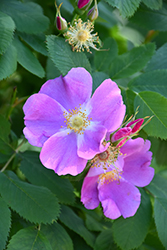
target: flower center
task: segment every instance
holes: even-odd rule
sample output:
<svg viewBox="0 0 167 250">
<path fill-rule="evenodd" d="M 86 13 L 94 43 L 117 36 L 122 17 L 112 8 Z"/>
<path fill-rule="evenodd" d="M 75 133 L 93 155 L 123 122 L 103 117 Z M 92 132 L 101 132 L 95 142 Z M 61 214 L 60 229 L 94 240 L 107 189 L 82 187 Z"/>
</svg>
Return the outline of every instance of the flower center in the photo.
<svg viewBox="0 0 167 250">
<path fill-rule="evenodd" d="M 79 116 L 77 116 L 73 118 L 71 122 L 72 127 L 78 129 L 82 128 L 82 127 L 84 123 L 83 118 Z"/>
<path fill-rule="evenodd" d="M 108 151 L 106 151 L 101 153 L 98 155 L 98 156 L 101 161 L 104 161 L 108 159 L 109 158 L 109 154 Z"/>
<path fill-rule="evenodd" d="M 119 181 L 121 178 L 121 176 L 120 176 L 122 173 L 115 169 L 114 170 L 104 173 L 99 176 L 99 178 L 98 182 L 100 182 L 103 186 L 103 184 L 107 184 L 114 181 Z"/>
<path fill-rule="evenodd" d="M 77 37 L 80 42 L 85 42 L 88 38 L 88 32 L 85 30 L 82 30 L 78 31 Z"/>
<path fill-rule="evenodd" d="M 76 108 L 71 110 L 69 110 L 69 113 L 65 112 L 63 114 L 65 118 L 65 122 L 67 127 L 68 128 L 72 130 L 76 133 L 79 134 L 83 134 L 87 126 L 89 126 L 91 121 L 91 118 L 88 118 L 86 114 L 86 110 L 82 111 L 81 110 L 81 106 L 80 104 L 80 108 Z"/>
<path fill-rule="evenodd" d="M 120 151 L 121 150 L 117 147 L 115 147 L 111 145 L 109 145 L 109 146 L 106 151 L 105 151 L 101 153 L 96 155 L 91 161 L 92 167 L 101 167 L 106 171 L 108 167 L 108 166 L 115 165 L 115 163 L 117 160 L 119 154 L 121 154 Z M 103 142 L 104 147 L 106 144 L 106 142 Z"/>
</svg>

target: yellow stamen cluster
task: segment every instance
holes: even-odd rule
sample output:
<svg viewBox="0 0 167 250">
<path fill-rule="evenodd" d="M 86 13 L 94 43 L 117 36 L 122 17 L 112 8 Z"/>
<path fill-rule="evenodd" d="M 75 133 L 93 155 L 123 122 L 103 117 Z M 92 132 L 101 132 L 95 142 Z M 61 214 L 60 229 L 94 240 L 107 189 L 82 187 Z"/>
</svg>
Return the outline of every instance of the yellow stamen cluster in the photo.
<svg viewBox="0 0 167 250">
<path fill-rule="evenodd" d="M 91 121 L 91 118 L 89 119 L 86 114 L 86 112 L 85 114 L 86 110 L 84 110 L 85 112 L 81 111 L 81 106 L 78 108 L 75 107 L 75 109 L 69 110 L 69 113 L 65 112 L 65 110 L 63 114 L 66 120 L 64 121 L 67 127 L 67 128 L 72 130 L 76 133 L 79 134 L 83 134 L 87 126 L 89 126 Z"/>
<path fill-rule="evenodd" d="M 84 51 L 84 49 L 91 53 L 89 49 L 89 47 L 92 47 L 94 49 L 99 50 L 95 47 L 97 46 L 93 43 L 99 43 L 99 38 L 97 35 L 97 33 L 93 34 L 90 33 L 94 30 L 94 26 L 93 23 L 88 20 L 87 22 L 84 22 L 80 19 L 76 20 L 74 20 L 74 24 L 72 27 L 71 24 L 68 30 L 64 35 L 66 38 L 66 42 L 67 40 L 72 47 L 72 50 L 75 51 L 75 50 L 78 52 Z"/>
<path fill-rule="evenodd" d="M 107 184 L 114 181 L 119 181 L 121 178 L 120 174 L 121 175 L 122 173 L 117 171 L 115 168 L 114 170 L 104 173 L 99 176 L 99 181 L 103 186 L 103 184 Z"/>
<path fill-rule="evenodd" d="M 105 151 L 101 153 L 96 155 L 91 161 L 92 167 L 98 167 L 103 166 L 101 167 L 105 170 L 107 170 L 108 166 L 113 165 L 115 164 L 113 163 L 115 163 L 117 159 L 119 154 L 121 154 L 120 151 L 121 150 L 117 147 L 115 147 L 111 145 L 109 145 L 109 146 L 106 151 Z M 102 143 L 105 145 L 106 145 L 106 142 Z"/>
</svg>

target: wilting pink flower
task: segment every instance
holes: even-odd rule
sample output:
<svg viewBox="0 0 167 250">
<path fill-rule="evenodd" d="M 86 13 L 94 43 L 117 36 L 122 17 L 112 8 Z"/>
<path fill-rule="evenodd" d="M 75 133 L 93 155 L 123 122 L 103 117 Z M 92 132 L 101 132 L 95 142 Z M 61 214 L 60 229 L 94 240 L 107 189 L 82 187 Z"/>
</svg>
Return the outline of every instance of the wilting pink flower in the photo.
<svg viewBox="0 0 167 250">
<path fill-rule="evenodd" d="M 130 139 L 120 148 L 111 146 L 110 145 L 106 151 L 95 156 L 95 157 L 92 161 L 92 165 L 87 175 L 84 180 L 81 192 L 81 200 L 87 209 L 92 209 L 96 208 L 99 204 L 101 202 L 105 216 L 111 219 L 115 219 L 121 216 L 121 215 L 125 218 L 132 216 L 135 214 L 140 204 L 141 196 L 139 191 L 136 186 L 143 187 L 149 184 L 153 177 L 154 173 L 154 169 L 149 166 L 151 162 L 152 154 L 149 150 L 150 146 L 150 141 L 146 140 L 145 142 L 141 137 L 136 139 Z"/>
<path fill-rule="evenodd" d="M 144 121 L 144 119 L 143 118 L 139 118 L 139 119 L 129 122 L 126 126 L 120 129 L 112 136 L 111 140 L 112 142 L 119 141 L 120 141 L 117 145 L 117 146 L 121 146 L 125 143 L 128 138 L 128 137 L 132 137 L 140 130 L 142 125 Z"/>
<path fill-rule="evenodd" d="M 40 155 L 40 159 L 44 166 L 55 171 L 57 174 L 62 175 L 69 174 L 76 175 L 82 172 L 86 164 L 88 159 L 92 159 L 96 154 L 104 151 L 105 147 L 102 143 L 108 131 L 114 132 L 121 125 L 125 112 L 125 105 L 123 105 L 122 98 L 118 87 L 115 82 L 107 79 L 98 87 L 91 98 L 92 86 L 92 76 L 83 68 L 72 68 L 65 77 L 59 77 L 48 81 L 41 87 L 40 92 L 29 97 L 23 108 L 25 115 L 25 124 L 26 126 L 23 131 L 30 144 L 42 148 Z"/>
</svg>

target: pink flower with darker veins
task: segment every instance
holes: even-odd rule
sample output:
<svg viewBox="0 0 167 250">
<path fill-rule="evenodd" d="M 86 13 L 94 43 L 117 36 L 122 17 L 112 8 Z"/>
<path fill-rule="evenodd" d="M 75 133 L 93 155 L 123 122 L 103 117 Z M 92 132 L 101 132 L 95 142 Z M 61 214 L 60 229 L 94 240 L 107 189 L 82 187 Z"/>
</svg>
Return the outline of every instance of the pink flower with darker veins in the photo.
<svg viewBox="0 0 167 250">
<path fill-rule="evenodd" d="M 132 216 L 135 214 L 140 204 L 141 198 L 140 192 L 137 187 L 144 187 L 150 183 L 154 175 L 154 169 L 149 166 L 151 162 L 152 154 L 149 150 L 150 146 L 150 141 L 146 140 L 145 142 L 141 137 L 136 139 L 130 139 L 121 147 L 113 146 L 112 144 L 108 147 L 106 151 L 96 155 L 93 160 L 91 160 L 92 165 L 87 175 L 84 180 L 81 192 L 81 200 L 84 205 L 87 209 L 93 209 L 97 207 L 101 201 L 103 211 L 105 216 L 111 219 L 115 219 L 121 216 L 121 215 L 125 218 Z"/>
<path fill-rule="evenodd" d="M 47 81 L 41 88 L 39 92 L 29 97 L 23 108 L 25 115 L 25 127 L 23 131 L 30 144 L 42 148 L 40 155 L 40 160 L 46 168 L 52 169 L 59 175 L 63 175 L 67 174 L 76 175 L 82 172 L 86 165 L 88 159 L 92 159 L 95 155 L 105 151 L 108 145 L 104 146 L 103 143 L 107 132 L 114 132 L 121 124 L 123 120 L 125 112 L 125 106 L 123 103 L 121 94 L 117 84 L 110 79 L 106 79 L 96 90 L 91 99 L 92 85 L 92 78 L 88 71 L 83 68 L 72 68 L 65 77 L 60 76 L 60 77 Z"/>
</svg>

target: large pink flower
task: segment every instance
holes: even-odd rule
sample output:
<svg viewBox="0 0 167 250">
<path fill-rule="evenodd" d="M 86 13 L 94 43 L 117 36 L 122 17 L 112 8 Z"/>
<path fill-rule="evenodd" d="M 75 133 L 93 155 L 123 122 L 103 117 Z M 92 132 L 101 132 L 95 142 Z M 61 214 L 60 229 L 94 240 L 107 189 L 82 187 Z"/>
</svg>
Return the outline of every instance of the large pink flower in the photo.
<svg viewBox="0 0 167 250">
<path fill-rule="evenodd" d="M 42 148 L 40 155 L 40 159 L 44 166 L 55 171 L 57 174 L 62 175 L 69 174 L 76 175 L 82 172 L 87 162 L 87 160 L 92 158 L 97 154 L 106 150 L 102 143 L 106 135 L 107 131 L 114 132 L 121 125 L 125 112 L 125 105 L 123 105 L 122 98 L 118 87 L 115 82 L 107 79 L 98 87 L 91 99 L 92 85 L 92 76 L 83 68 L 72 68 L 65 77 L 61 76 L 52 80 L 49 80 L 41 87 L 40 92 L 29 97 L 23 108 L 25 115 L 25 124 L 26 126 L 23 131 L 30 144 Z"/>
<path fill-rule="evenodd" d="M 96 208 L 99 204 L 101 202 L 105 216 L 111 219 L 115 219 L 121 216 L 121 215 L 125 218 L 132 216 L 135 214 L 140 204 L 140 192 L 136 186 L 143 187 L 149 184 L 152 179 L 154 175 L 154 169 L 149 166 L 151 162 L 152 154 L 149 150 L 150 146 L 150 141 L 146 140 L 145 142 L 141 137 L 136 139 L 130 139 L 120 148 L 111 146 L 110 145 L 106 151 L 95 156 L 91 163 L 93 164 L 84 180 L 81 192 L 81 200 L 87 209 L 92 209 Z"/>
</svg>

